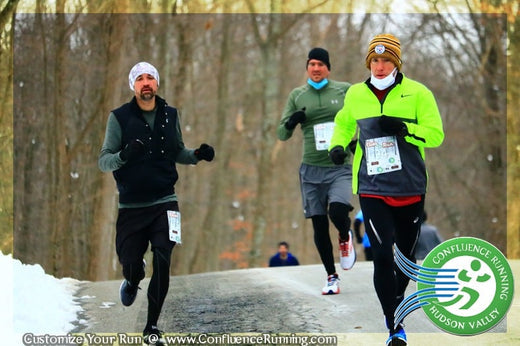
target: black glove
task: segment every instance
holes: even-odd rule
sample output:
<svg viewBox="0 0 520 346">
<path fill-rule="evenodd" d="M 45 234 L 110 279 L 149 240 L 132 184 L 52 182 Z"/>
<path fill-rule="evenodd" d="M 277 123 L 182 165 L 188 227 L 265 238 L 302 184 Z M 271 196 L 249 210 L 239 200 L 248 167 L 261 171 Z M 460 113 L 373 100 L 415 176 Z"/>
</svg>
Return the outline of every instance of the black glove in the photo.
<svg viewBox="0 0 520 346">
<path fill-rule="evenodd" d="M 130 161 L 138 158 L 145 154 L 146 148 L 144 144 L 141 140 L 137 139 L 133 139 L 126 145 L 124 149 L 120 151 L 119 156 L 123 161 Z"/>
<path fill-rule="evenodd" d="M 285 124 L 285 126 L 288 130 L 292 130 L 296 127 L 298 123 L 302 123 L 306 120 L 305 109 L 307 108 L 303 107 L 302 110 L 293 113 L 289 118 Z"/>
<path fill-rule="evenodd" d="M 408 131 L 406 125 L 403 121 L 395 119 L 395 118 L 384 115 L 382 115 L 378 120 L 380 128 L 385 132 L 391 135 L 394 135 L 402 137 L 408 135 Z"/>
<path fill-rule="evenodd" d="M 355 152 L 358 140 L 356 139 L 354 140 L 352 140 L 348 145 L 348 147 L 352 154 L 355 154 Z"/>
<path fill-rule="evenodd" d="M 202 143 L 198 149 L 196 149 L 194 153 L 198 160 L 201 160 L 212 161 L 215 155 L 215 152 L 213 147 L 205 143 Z"/>
<path fill-rule="evenodd" d="M 345 159 L 347 156 L 347 154 L 342 146 L 335 146 L 329 153 L 329 155 L 332 161 L 335 165 L 340 165 L 344 164 Z"/>
</svg>

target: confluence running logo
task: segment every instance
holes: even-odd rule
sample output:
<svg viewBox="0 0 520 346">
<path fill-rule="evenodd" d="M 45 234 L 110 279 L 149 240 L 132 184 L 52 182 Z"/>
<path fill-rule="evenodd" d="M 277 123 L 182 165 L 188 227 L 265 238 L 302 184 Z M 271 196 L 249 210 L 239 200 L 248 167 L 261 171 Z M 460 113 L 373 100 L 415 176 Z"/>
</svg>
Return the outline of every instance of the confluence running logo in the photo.
<svg viewBox="0 0 520 346">
<path fill-rule="evenodd" d="M 397 326 L 407 315 L 418 308 L 422 308 L 428 318 L 440 329 L 452 334 L 464 336 L 476 335 L 488 331 L 500 322 L 506 315 L 512 303 L 514 285 L 512 271 L 504 255 L 493 245 L 481 239 L 470 237 L 461 237 L 448 240 L 435 247 L 426 257 L 421 266 L 409 261 L 396 247 L 395 256 L 397 265 L 408 277 L 417 282 L 417 291 L 406 298 L 397 308 L 395 314 L 395 322 Z"/>
</svg>

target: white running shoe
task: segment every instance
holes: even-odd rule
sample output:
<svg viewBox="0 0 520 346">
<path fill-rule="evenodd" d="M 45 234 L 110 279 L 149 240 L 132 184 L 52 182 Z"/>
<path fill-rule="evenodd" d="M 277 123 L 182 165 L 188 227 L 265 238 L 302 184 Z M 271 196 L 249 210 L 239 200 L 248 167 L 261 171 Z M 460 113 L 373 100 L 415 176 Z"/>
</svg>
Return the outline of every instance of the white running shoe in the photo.
<svg viewBox="0 0 520 346">
<path fill-rule="evenodd" d="M 355 263 L 356 259 L 356 254 L 355 249 L 353 243 L 353 235 L 352 230 L 349 230 L 348 235 L 348 241 L 343 241 L 339 239 L 340 263 L 343 270 L 348 270 L 352 268 Z"/>
<path fill-rule="evenodd" d="M 325 286 L 322 290 L 322 295 L 340 294 L 339 282 L 339 279 L 337 274 L 333 274 L 328 276 L 326 285 Z"/>
</svg>

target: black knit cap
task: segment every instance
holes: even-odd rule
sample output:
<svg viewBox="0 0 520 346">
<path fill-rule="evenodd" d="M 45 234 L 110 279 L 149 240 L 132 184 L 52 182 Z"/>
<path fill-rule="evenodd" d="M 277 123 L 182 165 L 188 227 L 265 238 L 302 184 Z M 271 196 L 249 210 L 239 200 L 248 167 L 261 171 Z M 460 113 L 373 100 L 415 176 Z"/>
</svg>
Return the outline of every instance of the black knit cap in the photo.
<svg viewBox="0 0 520 346">
<path fill-rule="evenodd" d="M 329 58 L 329 54 L 328 51 L 322 48 L 317 47 L 312 49 L 311 49 L 308 54 L 307 66 L 310 60 L 313 59 L 321 61 L 326 65 L 329 70 L 331 69 Z"/>
</svg>

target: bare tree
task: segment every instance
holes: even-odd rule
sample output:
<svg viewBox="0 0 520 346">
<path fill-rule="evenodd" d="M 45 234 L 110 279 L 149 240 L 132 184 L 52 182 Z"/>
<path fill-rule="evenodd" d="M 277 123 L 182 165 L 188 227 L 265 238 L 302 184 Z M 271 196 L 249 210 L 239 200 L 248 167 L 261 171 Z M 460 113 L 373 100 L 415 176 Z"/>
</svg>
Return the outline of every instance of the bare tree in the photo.
<svg viewBox="0 0 520 346">
<path fill-rule="evenodd" d="M 510 6 L 506 11 L 508 22 L 508 38 L 509 44 L 507 49 L 509 58 L 507 61 L 507 72 L 508 76 L 507 83 L 507 161 L 508 165 L 507 176 L 507 253 L 508 258 L 520 258 L 520 119 L 516 111 L 520 106 L 520 62 L 518 58 L 520 55 L 520 16 L 514 13 Z"/>
<path fill-rule="evenodd" d="M 251 13 L 251 22 L 255 40 L 260 49 L 260 66 L 262 78 L 262 98 L 263 102 L 261 112 L 263 119 L 259 135 L 258 150 L 258 175 L 251 253 L 249 262 L 250 266 L 258 266 L 262 250 L 262 244 L 269 220 L 267 213 L 269 204 L 274 199 L 270 193 L 273 174 L 271 157 L 276 140 L 275 131 L 282 103 L 278 97 L 280 93 L 280 87 L 277 77 L 281 74 L 279 57 L 280 46 L 283 37 L 302 16 L 292 16 L 285 18 L 277 13 L 282 12 L 282 0 L 270 0 L 270 12 L 275 14 L 261 16 L 257 15 L 252 1 L 246 0 Z"/>
<path fill-rule="evenodd" d="M 89 253 L 88 278 L 97 280 L 110 278 L 110 272 L 107 268 L 106 263 L 110 263 L 113 257 L 115 233 L 115 218 L 117 206 L 115 193 L 115 184 L 111 174 L 100 174 L 94 186 L 93 207 L 94 207 L 91 227 L 92 231 L 89 241 Z M 112 91 L 113 81 L 120 80 L 119 76 L 124 75 L 124 71 L 121 67 L 123 64 L 121 51 L 127 35 L 128 21 L 128 15 L 111 14 L 107 16 L 104 29 L 109 33 L 106 44 L 106 58 L 104 68 L 101 72 L 106 80 L 96 111 L 93 116 L 97 124 L 96 129 L 99 134 L 103 133 L 105 122 L 98 121 L 107 117 L 100 117 L 101 113 L 108 115 L 107 110 L 114 108 L 119 101 L 118 94 Z M 98 139 L 96 147 L 100 149 L 101 145 Z M 119 11 L 114 12 L 125 11 L 119 7 Z"/>
<path fill-rule="evenodd" d="M 226 160 L 224 156 L 215 162 L 216 165 L 210 186 L 209 199 L 210 204 L 203 223 L 202 224 L 202 236 L 197 241 L 197 251 L 198 255 L 193 262 L 193 266 L 201 268 L 211 271 L 217 270 L 219 266 L 217 261 L 207 261 L 204 257 L 217 258 L 221 247 L 221 237 L 219 233 L 214 231 L 213 225 L 223 225 L 222 216 L 225 215 L 224 209 L 226 205 L 219 200 L 224 193 L 226 185 Z M 231 52 L 232 33 L 231 29 L 233 16 L 228 15 L 228 19 L 222 21 L 222 27 L 220 31 L 220 55 L 218 64 L 219 68 L 216 72 L 217 84 L 217 98 L 218 102 L 216 110 L 215 125 L 215 129 L 211 137 L 211 141 L 220 152 L 225 155 L 230 151 L 229 144 L 226 139 L 226 130 L 228 121 L 229 99 L 229 85 L 231 62 L 230 56 Z M 214 244 L 207 249 L 206 243 Z M 228 11 L 229 7 L 224 5 L 224 11 Z M 205 246 L 205 250 L 201 251 Z"/>
<path fill-rule="evenodd" d="M 448 73 L 455 88 L 459 90 L 458 95 L 463 96 L 453 100 L 453 94 L 446 96 L 459 104 L 463 111 L 444 119 L 447 133 L 445 147 L 449 148 L 452 144 L 461 149 L 450 153 L 450 159 L 445 161 L 446 169 L 444 179 L 454 179 L 465 194 L 460 194 L 460 190 L 447 191 L 442 186 L 445 182 L 439 181 L 438 170 L 431 175 L 444 202 L 445 213 L 450 224 L 446 226 L 453 230 L 455 234 L 471 235 L 487 239 L 505 252 L 506 204 L 506 101 L 505 97 L 506 83 L 506 57 L 505 53 L 506 31 L 506 16 L 478 14 L 470 7 L 469 15 L 436 14 L 433 21 L 426 19 L 435 34 L 444 39 L 435 45 L 445 52 L 444 65 L 438 66 Z M 473 197 L 486 195 L 485 199 Z"/>
<path fill-rule="evenodd" d="M 0 197 L 0 251 L 11 254 L 13 243 L 12 229 L 13 225 L 13 204 L 12 200 L 13 190 L 13 186 L 12 175 L 13 177 L 12 146 L 13 130 L 12 123 L 13 119 L 12 110 L 12 85 L 13 81 L 12 64 L 12 52 L 14 32 L 13 27 L 14 15 L 19 0 L 7 2 L 0 13 L 0 77 L 0 102 L 3 106 L 0 111 Z"/>
<path fill-rule="evenodd" d="M 14 252 L 23 262 L 40 263 L 51 273 L 95 280 L 120 276 L 113 244 L 118 194 L 111 174 L 102 174 L 96 166 L 109 111 L 132 97 L 125 80 L 129 69 L 139 60 L 152 61 L 161 73 L 160 94 L 181 112 L 181 124 L 186 145 L 193 148 L 206 141 L 216 147 L 216 161 L 196 168 L 178 165 L 180 178 L 176 188 L 183 217 L 183 244 L 174 250 L 172 271 L 179 274 L 266 265 L 267 251 L 274 251 L 278 240 L 288 240 L 303 264 L 319 262 L 309 225 L 302 214 L 297 172 L 301 156 L 301 145 L 281 145 L 275 138 L 275 129 L 289 90 L 305 81 L 305 55 L 312 46 L 323 46 L 331 52 L 334 79 L 358 82 L 368 77 L 364 62 L 366 44 L 376 30 L 395 29 L 403 44 L 405 73 L 423 82 L 436 94 L 447 134 L 444 146 L 426 154 L 430 174 L 429 215 L 446 237 L 458 234 L 481 236 L 504 248 L 499 236 L 505 234 L 503 215 L 505 168 L 505 142 L 496 139 L 505 133 L 504 121 L 504 30 L 503 17 L 490 15 L 426 15 L 281 14 L 288 5 L 278 0 L 269 2 L 273 14 L 254 13 L 257 3 L 246 1 L 250 14 L 193 14 L 203 3 L 163 0 L 160 5 L 176 14 L 147 14 L 151 7 L 113 0 L 88 2 L 89 10 L 100 14 L 50 14 L 46 2 L 38 1 L 39 13 L 17 14 L 14 27 L 14 168 Z M 231 1 L 208 3 L 216 13 L 238 5 Z M 306 4 L 310 13 L 318 6 L 334 6 L 330 1 L 311 1 Z M 508 88 L 509 99 L 513 99 L 517 89 Z M 509 148 L 516 148 L 516 141 L 510 137 Z M 508 120 L 514 129 L 516 119 L 511 115 Z M 141 24 L 146 26 L 146 35 L 142 35 Z M 60 1 L 59 8 L 72 3 Z M 140 10 L 139 14 L 119 13 Z M 517 49 L 512 41 L 509 50 Z M 486 196 L 485 201 L 474 196 Z"/>
</svg>

